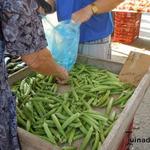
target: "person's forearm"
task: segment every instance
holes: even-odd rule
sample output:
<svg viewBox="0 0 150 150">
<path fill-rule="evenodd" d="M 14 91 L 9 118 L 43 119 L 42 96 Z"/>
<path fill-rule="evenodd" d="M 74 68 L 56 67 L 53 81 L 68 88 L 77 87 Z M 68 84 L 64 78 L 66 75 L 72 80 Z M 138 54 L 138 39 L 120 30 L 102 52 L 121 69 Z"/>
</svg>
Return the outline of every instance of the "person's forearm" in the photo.
<svg viewBox="0 0 150 150">
<path fill-rule="evenodd" d="M 98 14 L 108 12 L 112 10 L 113 9 L 122 2 L 125 0 L 97 0 L 93 3 L 97 5 L 99 9 L 98 10 Z"/>
<path fill-rule="evenodd" d="M 125 0 L 96 0 L 96 1 L 79 10 L 73 13 L 72 16 L 72 20 L 74 20 L 74 22 L 79 23 L 83 23 L 87 21 L 94 15 L 100 14 L 102 13 L 109 12 L 122 2 Z M 95 5 L 92 5 L 93 4 Z"/>
<path fill-rule="evenodd" d="M 40 73 L 47 75 L 51 75 L 53 74 L 54 76 L 58 76 L 58 78 L 60 73 L 59 71 L 59 67 L 53 59 L 51 55 L 51 54 L 48 49 L 44 48 L 46 49 L 39 50 L 41 51 L 35 52 L 33 53 L 28 55 L 22 56 L 22 60 L 25 61 L 28 66 L 33 70 Z"/>
</svg>

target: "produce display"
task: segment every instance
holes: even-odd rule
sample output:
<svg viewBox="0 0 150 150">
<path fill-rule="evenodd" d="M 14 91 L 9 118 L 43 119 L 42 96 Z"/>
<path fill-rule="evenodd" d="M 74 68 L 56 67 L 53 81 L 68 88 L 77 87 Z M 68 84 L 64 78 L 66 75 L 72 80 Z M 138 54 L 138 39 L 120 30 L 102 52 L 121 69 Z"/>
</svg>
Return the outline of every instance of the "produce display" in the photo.
<svg viewBox="0 0 150 150">
<path fill-rule="evenodd" d="M 116 8 L 119 10 L 128 10 L 142 12 L 150 12 L 150 0 L 127 0 L 123 3 L 121 4 Z"/>
<path fill-rule="evenodd" d="M 5 54 L 5 63 L 7 68 L 8 74 L 10 74 L 14 73 L 19 70 L 23 68 L 24 68 L 25 64 L 24 61 L 23 63 L 20 57 L 16 57 L 12 56 L 9 54 Z"/>
<path fill-rule="evenodd" d="M 126 103 L 134 91 L 134 87 L 130 85 L 120 82 L 117 75 L 110 72 L 106 70 L 100 69 L 87 65 L 80 64 L 76 64 L 70 73 L 70 80 L 68 81 L 68 85 L 63 86 L 63 87 L 57 84 L 52 76 L 44 76 L 40 74 L 34 74 L 26 78 L 12 87 L 12 90 L 16 93 L 17 97 L 17 113 L 18 125 L 28 131 L 62 148 L 62 150 L 86 150 L 89 146 L 91 150 L 99 150 L 102 144 L 112 128 L 121 111 L 125 107 Z"/>
</svg>

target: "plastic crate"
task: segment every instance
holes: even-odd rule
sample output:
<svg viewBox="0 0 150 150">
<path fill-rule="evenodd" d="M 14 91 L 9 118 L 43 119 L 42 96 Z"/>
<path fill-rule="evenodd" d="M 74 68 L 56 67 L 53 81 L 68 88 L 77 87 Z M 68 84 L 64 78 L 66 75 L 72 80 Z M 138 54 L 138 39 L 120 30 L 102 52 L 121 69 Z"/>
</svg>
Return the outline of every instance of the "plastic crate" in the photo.
<svg viewBox="0 0 150 150">
<path fill-rule="evenodd" d="M 114 31 L 112 39 L 115 42 L 127 43 L 128 44 L 133 42 L 139 35 L 140 26 L 141 18 L 141 13 L 124 12 L 114 12 L 113 17 L 114 15 Z"/>
<path fill-rule="evenodd" d="M 125 133 L 124 132 L 124 136 L 122 142 L 121 142 L 119 147 L 118 150 L 129 150 L 130 143 L 129 143 L 132 133 L 133 125 L 133 121 L 132 121 L 129 126 Z"/>
</svg>

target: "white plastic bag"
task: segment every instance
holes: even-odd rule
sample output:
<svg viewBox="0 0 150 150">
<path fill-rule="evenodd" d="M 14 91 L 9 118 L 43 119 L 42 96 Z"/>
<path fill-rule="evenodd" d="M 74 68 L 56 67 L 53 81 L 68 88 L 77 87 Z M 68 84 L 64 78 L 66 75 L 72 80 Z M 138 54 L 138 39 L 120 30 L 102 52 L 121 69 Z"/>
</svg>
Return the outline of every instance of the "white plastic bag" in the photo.
<svg viewBox="0 0 150 150">
<path fill-rule="evenodd" d="M 68 72 L 72 68 L 76 61 L 78 51 L 79 39 L 80 32 L 79 31 L 80 25 L 78 24 L 73 23 L 71 20 L 67 20 L 65 21 L 59 22 L 59 24 L 54 27 L 50 21 L 47 16 L 44 16 L 42 20 L 46 37 L 48 43 L 48 47 L 51 51 L 52 55 L 58 64 L 62 66 L 68 70 Z"/>
</svg>

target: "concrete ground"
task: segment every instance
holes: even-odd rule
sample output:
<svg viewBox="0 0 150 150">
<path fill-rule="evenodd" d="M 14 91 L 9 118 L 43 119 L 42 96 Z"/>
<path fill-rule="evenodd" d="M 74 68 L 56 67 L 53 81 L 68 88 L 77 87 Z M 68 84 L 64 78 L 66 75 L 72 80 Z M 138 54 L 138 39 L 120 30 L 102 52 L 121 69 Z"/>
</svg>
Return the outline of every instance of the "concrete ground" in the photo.
<svg viewBox="0 0 150 150">
<path fill-rule="evenodd" d="M 133 141 L 132 144 L 134 145 L 131 145 L 130 150 L 150 150 L 150 87 L 149 87 L 144 98 L 135 115 L 134 123 L 134 127 L 132 136 L 131 140 Z M 133 51 L 150 53 L 150 51 L 146 51 L 149 50 L 150 50 L 150 14 L 144 14 L 143 16 L 142 14 L 142 19 L 140 31 L 140 38 L 139 38 L 136 40 L 131 45 L 127 45 L 118 43 L 112 43 L 112 50 L 113 48 L 112 55 L 112 59 L 116 61 L 123 62 L 124 62 L 130 51 Z"/>
</svg>

